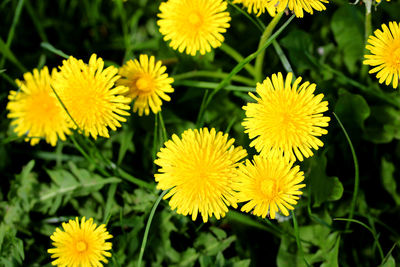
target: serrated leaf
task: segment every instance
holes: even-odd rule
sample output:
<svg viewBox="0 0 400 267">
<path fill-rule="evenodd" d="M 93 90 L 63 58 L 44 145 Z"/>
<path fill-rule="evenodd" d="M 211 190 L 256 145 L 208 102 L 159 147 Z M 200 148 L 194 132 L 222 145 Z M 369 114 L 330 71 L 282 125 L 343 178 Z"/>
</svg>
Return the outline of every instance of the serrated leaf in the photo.
<svg viewBox="0 0 400 267">
<path fill-rule="evenodd" d="M 63 202 L 66 202 L 73 197 L 88 195 L 99 190 L 106 184 L 119 183 L 121 180 L 115 177 L 104 178 L 96 174 L 90 172 L 84 169 L 80 169 L 70 162 L 69 164 L 71 172 L 63 169 L 51 170 L 46 170 L 53 182 L 50 186 L 42 184 L 42 188 L 40 192 L 40 200 L 43 205 L 40 210 L 50 212 L 50 214 L 55 212 Z"/>
<path fill-rule="evenodd" d="M 343 186 L 338 177 L 331 177 L 327 176 L 326 171 L 327 160 L 325 155 L 324 154 L 320 155 L 315 155 L 311 160 L 311 170 L 308 176 L 309 181 L 307 186 L 309 187 L 313 201 L 313 207 L 319 207 L 323 203 L 327 201 L 333 201 L 338 200 L 342 197 L 343 191 Z"/>
</svg>

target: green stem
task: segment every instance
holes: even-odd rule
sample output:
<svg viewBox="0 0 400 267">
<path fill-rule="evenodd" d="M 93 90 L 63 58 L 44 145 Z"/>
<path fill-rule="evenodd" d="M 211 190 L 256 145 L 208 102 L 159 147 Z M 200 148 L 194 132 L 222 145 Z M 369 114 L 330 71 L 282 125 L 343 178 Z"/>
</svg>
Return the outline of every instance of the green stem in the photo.
<svg viewBox="0 0 400 267">
<path fill-rule="evenodd" d="M 161 200 L 164 196 L 169 190 L 166 190 L 162 192 L 162 193 L 158 198 L 153 206 L 153 207 L 150 213 L 149 218 L 147 222 L 144 234 L 143 240 L 141 245 L 140 252 L 138 260 L 138 267 L 141 267 L 143 255 L 144 255 L 145 247 L 146 245 L 149 232 L 150 226 L 156 210 Z"/>
<path fill-rule="evenodd" d="M 221 47 L 220 45 L 220 49 L 226 53 L 228 55 L 233 58 L 236 62 L 240 63 L 244 58 L 241 54 L 231 47 L 225 43 L 222 43 Z M 250 64 L 246 64 L 244 67 L 251 76 L 252 74 L 252 77 L 255 77 L 255 68 Z"/>
<path fill-rule="evenodd" d="M 213 91 L 209 94 L 204 103 L 202 103 L 198 116 L 196 124 L 198 128 L 203 125 L 204 113 L 207 107 L 211 101 L 214 95 L 226 86 L 227 86 L 232 77 L 237 74 L 240 70 L 244 68 L 244 66 L 256 58 L 258 54 L 265 50 L 281 33 L 290 23 L 294 19 L 294 15 L 293 15 L 266 41 L 262 47 L 255 52 L 246 57 L 245 59 L 236 65 L 234 69 L 230 72 L 228 76 L 223 79 Z"/>
<path fill-rule="evenodd" d="M 154 184 L 150 183 L 144 181 L 134 177 L 126 172 L 120 168 L 117 168 L 117 172 L 120 177 L 130 182 L 139 186 L 140 187 L 146 188 L 152 190 L 154 190 L 155 186 Z"/>
<path fill-rule="evenodd" d="M 250 14 L 245 11 L 237 6 L 238 5 L 233 4 L 232 1 L 228 0 L 228 3 L 240 13 L 249 19 L 262 33 L 264 30 L 263 25 L 260 24 L 250 16 Z"/>
<path fill-rule="evenodd" d="M 300 253 L 306 265 L 306 266 L 310 266 L 305 257 L 303 249 L 301 242 L 298 226 L 298 225 L 294 210 L 293 212 L 292 210 L 292 216 L 294 228 L 296 240 L 297 246 Z"/>
<path fill-rule="evenodd" d="M 318 62 L 317 60 L 308 53 L 306 52 L 305 54 L 310 61 L 318 67 L 323 68 L 329 71 L 345 81 L 346 86 L 347 85 L 351 85 L 363 92 L 369 95 L 377 98 L 398 108 L 400 108 L 400 103 L 399 99 L 391 96 L 387 96 L 383 91 L 377 90 L 372 89 L 367 86 L 360 83 L 359 82 L 348 77 L 341 72 L 329 66 L 329 65 Z"/>
<path fill-rule="evenodd" d="M 212 78 L 223 79 L 229 75 L 230 74 L 222 72 L 206 71 L 201 70 L 199 71 L 192 71 L 172 76 L 173 79 L 174 77 L 175 82 L 191 78 L 200 77 L 205 77 Z M 234 81 L 242 83 L 250 86 L 254 86 L 255 82 L 251 79 L 238 75 L 234 75 L 231 80 Z"/>
<path fill-rule="evenodd" d="M 364 38 L 364 54 L 368 54 L 368 50 L 366 49 L 366 45 L 368 41 L 368 39 L 372 32 L 372 18 L 371 9 L 372 1 L 365 1 L 365 18 L 364 31 L 365 29 Z M 368 72 L 368 66 L 364 64 L 362 64 L 361 71 L 361 78 L 365 78 L 367 76 Z"/>
<path fill-rule="evenodd" d="M 168 136 L 164 122 L 161 111 L 158 113 L 161 129 L 163 141 L 162 143 L 167 141 L 168 140 Z"/>
<path fill-rule="evenodd" d="M 213 89 L 215 89 L 218 85 L 218 83 L 209 82 L 190 80 L 186 80 L 184 81 L 180 81 L 176 84 L 190 87 L 200 88 Z M 254 86 L 250 87 L 243 86 L 228 85 L 222 89 L 225 90 L 230 91 L 255 92 L 256 90 Z"/>
<path fill-rule="evenodd" d="M 43 43 L 44 42 L 48 42 L 48 40 L 45 32 L 43 27 L 34 10 L 30 2 L 30 0 L 25 0 L 25 7 L 29 14 L 36 29 Z"/>
<path fill-rule="evenodd" d="M 385 256 L 384 255 L 382 248 L 380 244 L 377 236 L 375 232 L 368 226 L 364 223 L 360 221 L 353 219 L 340 218 L 336 218 L 332 220 L 339 221 L 346 221 L 347 223 L 352 222 L 356 223 L 362 226 L 368 230 L 372 234 L 376 244 L 377 244 L 378 250 L 381 257 L 381 260 L 383 260 Z"/>
<path fill-rule="evenodd" d="M 276 26 L 280 20 L 284 12 L 280 12 L 275 16 L 267 26 L 264 31 L 261 37 L 259 42 L 258 49 L 261 49 L 267 40 L 268 40 Z M 263 77 L 263 73 L 262 69 L 264 61 L 265 52 L 264 48 L 258 55 L 255 62 L 255 78 L 257 82 L 261 82 Z"/>
<path fill-rule="evenodd" d="M 87 160 L 95 166 L 100 172 L 103 176 L 110 176 L 110 174 L 102 168 L 96 163 L 94 159 L 91 158 L 77 141 L 75 138 L 74 134 L 70 136 L 73 143 L 78 150 L 86 159 Z"/>
<path fill-rule="evenodd" d="M 275 39 L 272 44 L 273 44 L 275 50 L 284 68 L 288 73 L 290 72 L 294 74 L 294 72 L 288 59 L 284 53 L 278 42 Z M 295 79 L 295 77 L 292 78 Z"/>
<path fill-rule="evenodd" d="M 158 148 L 157 136 L 158 132 L 158 118 L 157 114 L 155 114 L 154 119 L 154 123 L 153 140 L 153 166 L 155 169 L 154 160 L 156 159 L 156 155 Z"/>
<path fill-rule="evenodd" d="M 23 5 L 24 5 L 24 0 L 19 0 L 14 14 L 12 24 L 9 31 L 6 42 L 5 46 L 9 49 L 11 45 L 11 43 L 13 39 L 16 27 L 19 20 Z M 5 59 L 4 55 L 3 55 L 0 62 L 0 69 L 4 66 L 5 60 Z"/>
<path fill-rule="evenodd" d="M 338 116 L 333 112 L 333 114 L 338 122 L 345 136 L 350 148 L 352 154 L 355 172 L 354 186 L 353 193 L 348 220 L 347 224 L 345 229 L 348 230 L 350 226 L 350 224 L 354 214 L 359 187 L 359 173 L 358 162 L 356 154 L 350 138 L 346 130 L 340 120 Z"/>
</svg>

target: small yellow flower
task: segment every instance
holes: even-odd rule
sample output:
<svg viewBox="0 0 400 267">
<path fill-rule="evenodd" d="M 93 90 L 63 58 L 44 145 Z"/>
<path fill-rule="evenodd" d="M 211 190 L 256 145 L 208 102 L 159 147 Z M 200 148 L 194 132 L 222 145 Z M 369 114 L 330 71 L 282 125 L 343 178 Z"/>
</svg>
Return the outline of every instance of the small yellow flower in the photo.
<svg viewBox="0 0 400 267">
<path fill-rule="evenodd" d="M 327 130 L 320 127 L 327 127 L 330 117 L 325 117 L 322 113 L 328 110 L 328 101 L 322 101 L 324 94 L 313 95 L 317 85 L 305 82 L 299 86 L 302 79 L 301 77 L 297 78 L 292 86 L 293 73 L 289 73 L 284 81 L 282 74 L 272 74 L 272 80 L 268 77 L 262 84 L 258 83 L 256 90 L 258 97 L 251 93 L 248 94 L 258 102 L 254 103 L 249 103 L 242 108 L 246 111 L 246 117 L 242 123 L 245 128 L 245 132 L 249 134 L 250 139 L 254 139 L 250 145 L 255 147 L 258 152 L 265 157 L 271 157 L 282 156 L 291 161 L 295 161 L 296 157 L 302 162 L 303 156 L 307 158 L 313 155 L 311 148 L 317 149 L 324 144 L 316 137 L 327 134 Z"/>
<path fill-rule="evenodd" d="M 53 254 L 51 257 L 56 259 L 51 264 L 62 267 L 70 267 L 103 266 L 101 262 L 108 263 L 108 260 L 104 257 L 111 257 L 111 253 L 107 251 L 112 249 L 112 243 L 104 241 L 113 237 L 107 231 L 104 224 L 97 227 L 92 218 L 86 221 L 84 216 L 79 224 L 79 218 L 62 224 L 63 230 L 57 229 L 50 238 L 55 242 L 52 243 L 55 248 L 48 249 L 48 253 Z"/>
<path fill-rule="evenodd" d="M 223 34 L 229 26 L 230 16 L 227 10 L 227 2 L 220 0 L 169 0 L 160 4 L 160 12 L 157 16 L 161 19 L 156 22 L 159 25 L 161 34 L 164 35 L 164 40 L 167 41 L 171 40 L 170 45 L 173 49 L 177 50 L 181 53 L 186 50 L 186 53 L 194 56 L 198 52 L 203 55 L 208 52 L 213 48 L 219 47 L 224 40 Z"/>
<path fill-rule="evenodd" d="M 34 69 L 32 74 L 29 72 L 24 74 L 24 81 L 16 80 L 16 84 L 20 87 L 20 91 L 11 91 L 8 97 L 9 101 L 6 108 L 10 111 L 7 117 L 13 119 L 10 125 L 15 125 L 14 131 L 20 136 L 27 136 L 26 141 L 30 141 L 30 145 L 36 145 L 43 137 L 50 145 L 55 146 L 58 138 L 62 140 L 66 139 L 66 134 L 70 134 L 67 119 L 67 114 L 60 104 L 50 86 L 52 77 L 50 76 L 48 68 L 45 67 L 41 70 Z"/>
<path fill-rule="evenodd" d="M 296 17 L 302 17 L 305 15 L 304 14 L 303 10 L 308 13 L 313 14 L 313 10 L 320 11 L 327 10 L 323 3 L 329 3 L 329 0 L 269 0 L 269 4 L 276 6 L 276 10 L 278 13 L 284 11 L 287 7 L 292 11 L 295 13 Z"/>
<path fill-rule="evenodd" d="M 105 137 L 110 137 L 107 126 L 114 130 L 121 126 L 120 122 L 125 122 L 127 118 L 121 117 L 131 115 L 126 110 L 130 109 L 129 105 L 131 99 L 123 95 L 128 91 L 128 87 L 122 86 L 113 87 L 115 83 L 120 77 L 117 75 L 118 69 L 112 66 L 104 69 L 104 61 L 93 54 L 90 59 L 88 64 L 71 56 L 68 60 L 64 60 L 59 72 L 54 75 L 54 79 L 52 85 L 74 121 L 70 122 L 72 127 L 76 127 L 75 123 L 82 129 L 85 135 L 91 135 L 95 140 L 98 135 Z"/>
<path fill-rule="evenodd" d="M 255 15 L 259 16 L 264 13 L 266 9 L 270 15 L 273 16 L 276 14 L 276 8 L 274 4 L 272 4 L 270 0 L 234 0 L 235 5 L 236 3 L 243 4 L 243 6 L 247 8 L 247 12 L 251 14 L 252 13 L 257 14 Z"/>
<path fill-rule="evenodd" d="M 380 3 L 382 1 L 380 0 L 376 0 L 377 3 Z M 389 2 L 392 0 L 385 0 Z"/>
<path fill-rule="evenodd" d="M 235 171 L 239 161 L 248 154 L 242 147 L 233 147 L 234 139 L 228 139 L 228 135 L 221 132 L 216 132 L 214 128 L 209 131 L 206 127 L 199 130 L 186 130 L 180 139 L 177 135 L 172 135 L 172 140 L 167 141 L 164 146 L 157 155 L 159 157 L 154 162 L 161 167 L 155 175 L 155 179 L 158 183 L 157 188 L 164 190 L 171 189 L 165 196 L 164 199 L 171 197 L 169 204 L 173 210 L 177 209 L 177 214 L 192 215 L 192 220 L 196 220 L 198 213 L 200 213 L 204 222 L 208 222 L 208 217 L 212 217 L 213 213 L 217 220 L 224 216 L 228 210 L 228 206 L 237 207 L 235 193 L 233 190 L 233 179 L 237 174 Z"/>
<path fill-rule="evenodd" d="M 366 49 L 370 51 L 371 55 L 366 55 L 363 64 L 375 67 L 368 72 L 370 73 L 377 73 L 376 77 L 379 79 L 379 84 L 384 82 L 388 85 L 392 83 L 393 88 L 397 88 L 399 83 L 400 63 L 400 23 L 394 22 L 389 22 L 389 27 L 382 23 L 382 31 L 378 28 L 374 33 L 374 35 L 369 36 L 368 42 Z"/>
<path fill-rule="evenodd" d="M 141 117 L 144 111 L 145 115 L 149 115 L 150 109 L 156 114 L 161 111 L 162 99 L 169 102 L 171 98 L 165 93 L 172 93 L 174 90 L 171 85 L 174 80 L 165 73 L 167 67 L 163 66 L 161 61 L 155 62 L 154 56 L 149 57 L 146 55 L 140 55 L 139 60 L 129 60 L 125 65 L 120 68 L 119 72 L 121 79 L 117 81 L 117 84 L 127 86 L 129 90 L 126 95 L 135 101 L 133 108 L 133 112 L 138 112 Z"/>
<path fill-rule="evenodd" d="M 288 210 L 293 210 L 299 197 L 302 193 L 299 189 L 305 187 L 305 184 L 300 184 L 304 179 L 304 173 L 299 170 L 299 165 L 292 168 L 292 164 L 280 158 L 267 159 L 256 155 L 251 163 L 248 159 L 246 163 L 239 166 L 238 175 L 236 187 L 238 202 L 248 202 L 242 206 L 241 211 L 248 212 L 253 210 L 253 214 L 264 218 L 268 215 L 274 220 L 276 212 L 280 211 L 287 217 L 289 214 Z"/>
</svg>

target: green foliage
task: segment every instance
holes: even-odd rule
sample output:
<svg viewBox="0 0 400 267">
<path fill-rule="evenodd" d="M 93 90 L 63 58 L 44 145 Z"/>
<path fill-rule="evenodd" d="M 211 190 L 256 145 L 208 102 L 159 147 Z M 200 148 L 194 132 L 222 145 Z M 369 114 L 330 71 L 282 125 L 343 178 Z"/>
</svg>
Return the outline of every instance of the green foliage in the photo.
<svg viewBox="0 0 400 267">
<path fill-rule="evenodd" d="M 51 260 L 47 252 L 51 245 L 50 236 L 61 223 L 77 217 L 93 217 L 97 224 L 105 223 L 113 238 L 112 257 L 107 266 L 136 267 L 150 213 L 160 194 L 155 185 L 154 175 L 157 171 L 154 160 L 159 149 L 174 134 L 180 135 L 184 130 L 202 125 L 225 132 L 235 139 L 235 144 L 248 149 L 250 159 L 256 153 L 242 125 L 244 114 L 242 107 L 252 99 L 247 93 L 255 91 L 256 80 L 254 61 L 263 49 L 257 52 L 263 28 L 273 20 L 266 14 L 256 17 L 228 1 L 232 19 L 230 29 L 224 34 L 226 47 L 217 49 L 203 56 L 191 57 L 171 49 L 158 31 L 157 18 L 160 1 L 140 0 L 67 0 L 54 1 L 8 0 L 0 3 L 0 103 L 1 107 L 0 134 L 0 266 L 50 266 Z M 296 228 L 292 216 L 277 215 L 277 220 L 263 219 L 247 214 L 231 208 L 225 218 L 204 224 L 172 211 L 166 199 L 161 201 L 151 222 L 142 266 L 215 266 L 238 267 L 261 266 L 315 266 L 327 267 L 340 266 L 398 266 L 400 257 L 399 243 L 400 203 L 399 181 L 400 159 L 400 94 L 389 87 L 379 84 L 375 76 L 368 74 L 368 67 L 362 65 L 368 28 L 374 30 L 389 21 L 400 21 L 400 2 L 383 2 L 372 8 L 372 25 L 366 20 L 364 3 L 353 5 L 343 0 L 327 3 L 327 10 L 290 21 L 285 13 L 270 37 L 262 46 L 265 50 L 265 60 L 261 67 L 263 78 L 277 72 L 293 71 L 296 76 L 317 84 L 316 93 L 323 93 L 330 106 L 326 115 L 331 117 L 328 135 L 321 138 L 325 145 L 299 165 L 304 173 L 306 186 L 296 207 Z M 164 102 L 160 114 L 141 117 L 134 114 L 109 138 L 88 139 L 76 134 L 52 148 L 42 142 L 34 148 L 15 135 L 6 111 L 8 91 L 18 89 L 14 81 L 28 71 L 45 65 L 56 68 L 69 54 L 87 61 L 92 52 L 105 59 L 105 64 L 118 66 L 142 53 L 153 55 L 167 66 L 167 73 L 175 79 L 171 102 Z M 358 192 L 354 200 L 354 165 L 347 141 L 332 111 L 340 118 L 354 146 L 360 169 Z"/>
</svg>

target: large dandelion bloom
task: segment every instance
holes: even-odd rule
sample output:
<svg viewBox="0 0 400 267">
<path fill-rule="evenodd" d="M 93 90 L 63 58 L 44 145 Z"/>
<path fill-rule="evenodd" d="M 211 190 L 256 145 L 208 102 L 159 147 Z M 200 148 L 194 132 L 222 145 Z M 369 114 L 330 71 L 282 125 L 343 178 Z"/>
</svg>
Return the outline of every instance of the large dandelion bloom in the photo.
<svg viewBox="0 0 400 267">
<path fill-rule="evenodd" d="M 365 55 L 365 59 L 363 63 L 375 67 L 368 72 L 370 73 L 377 73 L 376 77 L 379 79 L 379 84 L 384 82 L 388 85 L 392 83 L 393 88 L 397 88 L 399 83 L 400 65 L 400 23 L 394 22 L 389 22 L 389 26 L 382 24 L 382 32 L 380 29 L 376 30 L 372 36 L 369 36 L 367 48 L 371 53 L 371 55 Z"/>
<path fill-rule="evenodd" d="M 251 93 L 248 94 L 258 102 L 254 103 L 249 103 L 242 108 L 246 111 L 246 117 L 242 123 L 245 128 L 245 132 L 249 134 L 250 139 L 254 139 L 251 143 L 262 156 L 267 157 L 283 156 L 288 160 L 295 161 L 296 157 L 302 162 L 303 156 L 307 158 L 313 155 L 311 148 L 317 149 L 324 145 L 317 137 L 327 133 L 327 130 L 320 127 L 327 127 L 331 118 L 323 116 L 322 112 L 328 111 L 328 101 L 322 101 L 324 94 L 313 95 L 317 85 L 304 82 L 299 87 L 302 77 L 297 78 L 292 86 L 293 73 L 289 73 L 284 81 L 282 74 L 272 74 L 272 82 L 269 77 L 261 84 L 257 84 L 256 92 L 260 96 L 258 97 Z"/>
<path fill-rule="evenodd" d="M 50 258 L 56 258 L 51 264 L 63 267 L 104 266 L 101 262 L 108 263 L 108 260 L 104 257 L 111 257 L 111 253 L 106 250 L 112 249 L 112 243 L 104 241 L 113 237 L 107 232 L 104 223 L 98 227 L 91 218 L 86 221 L 84 216 L 79 224 L 78 218 L 62 224 L 63 230 L 57 229 L 50 238 L 55 242 L 52 243 L 55 248 L 48 249 L 48 253 L 53 254 Z"/>
<path fill-rule="evenodd" d="M 71 56 L 68 60 L 64 60 L 59 72 L 54 75 L 53 86 L 72 118 L 71 126 L 75 127 L 75 122 L 86 135 L 90 135 L 96 139 L 98 135 L 105 137 L 109 137 L 107 126 L 114 130 L 121 126 L 120 122 L 125 122 L 127 118 L 121 117 L 130 115 L 126 110 L 130 109 L 129 105 L 131 99 L 122 95 L 129 90 L 124 86 L 120 86 L 114 87 L 115 82 L 120 78 L 117 74 L 119 70 L 112 66 L 104 69 L 104 61 L 93 54 L 90 59 L 88 64 Z"/>
<path fill-rule="evenodd" d="M 164 190 L 171 189 L 164 198 L 171 198 L 169 203 L 172 209 L 177 209 L 177 214 L 190 215 L 195 221 L 199 212 L 204 222 L 208 222 L 208 217 L 212 217 L 213 213 L 217 220 L 224 216 L 228 210 L 227 206 L 237 207 L 235 193 L 233 190 L 233 179 L 237 174 L 235 171 L 239 161 L 247 155 L 246 151 L 241 147 L 233 147 L 234 139 L 228 139 L 228 135 L 221 132 L 216 133 L 215 129 L 208 130 L 207 127 L 199 130 L 186 130 L 180 139 L 177 135 L 172 135 L 172 140 L 165 142 L 165 148 L 161 148 L 155 163 L 161 167 L 155 175 L 155 179 L 158 183 L 157 188 Z"/>
<path fill-rule="evenodd" d="M 248 212 L 253 210 L 253 214 L 264 218 L 268 215 L 274 220 L 276 212 L 280 211 L 287 217 L 289 214 L 288 210 L 293 210 L 299 197 L 302 193 L 299 189 L 305 187 L 305 184 L 300 184 L 304 179 L 304 173 L 299 170 L 299 165 L 292 168 L 292 164 L 278 158 L 267 159 L 260 156 L 255 156 L 253 162 L 247 161 L 239 167 L 238 174 L 238 181 L 236 189 L 237 191 L 238 202 L 248 202 L 242 206 L 241 211 Z"/>
<path fill-rule="evenodd" d="M 275 4 L 271 3 L 271 1 L 269 0 L 234 0 L 233 4 L 234 3 L 238 3 L 243 4 L 243 6 L 247 8 L 247 12 L 257 14 L 257 17 L 266 12 L 265 11 L 267 10 L 270 15 L 273 16 L 276 14 L 276 9 Z"/>
<path fill-rule="evenodd" d="M 8 97 L 9 101 L 6 108 L 10 111 L 7 117 L 14 120 L 10 124 L 16 126 L 14 129 L 18 136 L 27 136 L 26 141 L 30 141 L 30 145 L 36 145 L 43 137 L 50 145 L 55 146 L 58 138 L 62 140 L 66 139 L 65 135 L 70 133 L 67 120 L 67 114 L 60 104 L 50 86 L 51 82 L 51 77 L 48 68 L 46 66 L 41 70 L 34 69 L 32 73 L 24 73 L 24 81 L 16 80 L 16 84 L 20 87 L 20 91 L 11 91 Z"/>
<path fill-rule="evenodd" d="M 308 13 L 313 14 L 314 10 L 318 11 L 322 11 L 326 9 L 326 8 L 323 3 L 327 3 L 330 1 L 326 0 L 269 0 L 269 4 L 275 6 L 276 6 L 276 8 L 277 12 L 281 12 L 285 10 L 287 6 L 291 11 L 295 12 L 296 17 L 302 17 L 305 15 L 304 14 L 303 10 Z"/>
<path fill-rule="evenodd" d="M 151 55 L 150 59 L 147 55 L 140 55 L 139 60 L 129 60 L 125 65 L 120 68 L 119 72 L 121 79 L 116 83 L 130 88 L 126 95 L 135 101 L 133 108 L 133 112 L 138 112 L 140 117 L 144 114 L 149 115 L 150 108 L 155 114 L 161 111 L 162 99 L 166 101 L 170 101 L 170 97 L 165 93 L 172 93 L 174 90 L 171 85 L 174 80 L 165 73 L 167 67 L 163 66 L 161 61 L 155 62 L 155 58 Z"/>
<path fill-rule="evenodd" d="M 160 4 L 160 12 L 157 16 L 161 18 L 157 22 L 160 28 L 160 32 L 164 35 L 164 41 L 172 40 L 169 45 L 174 49 L 182 53 L 186 48 L 186 53 L 194 56 L 198 51 L 203 55 L 208 52 L 213 48 L 219 47 L 224 40 L 223 34 L 229 26 L 230 16 L 227 11 L 227 2 L 220 0 L 169 0 Z"/>
</svg>

